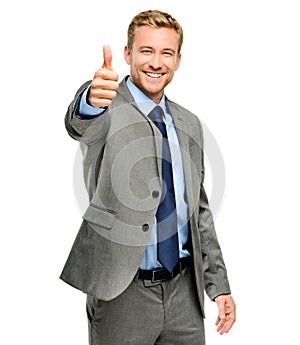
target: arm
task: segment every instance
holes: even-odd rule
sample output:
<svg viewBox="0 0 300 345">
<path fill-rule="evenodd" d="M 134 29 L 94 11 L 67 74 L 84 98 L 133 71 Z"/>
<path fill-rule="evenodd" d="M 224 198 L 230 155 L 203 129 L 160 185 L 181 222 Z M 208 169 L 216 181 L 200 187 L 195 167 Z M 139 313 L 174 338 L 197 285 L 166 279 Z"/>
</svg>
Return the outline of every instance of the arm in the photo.
<svg viewBox="0 0 300 345">
<path fill-rule="evenodd" d="M 216 321 L 217 331 L 221 334 L 228 333 L 236 320 L 236 316 L 235 303 L 232 297 L 228 280 L 227 273 L 220 246 L 217 237 L 214 225 L 213 215 L 210 209 L 206 193 L 203 184 L 205 172 L 204 163 L 202 154 L 202 172 L 201 170 L 202 180 L 200 195 L 199 220 L 199 227 L 201 238 L 202 253 L 204 280 L 206 292 L 210 299 L 216 302 L 218 307 L 218 316 Z M 200 144 L 203 152 L 203 133 L 200 125 Z"/>
<path fill-rule="evenodd" d="M 76 93 L 74 98 L 70 105 L 69 105 L 65 118 L 65 126 L 70 136 L 76 140 L 80 140 L 85 131 L 94 120 L 94 117 L 89 118 L 85 119 L 82 119 L 79 112 L 79 105 L 82 95 L 91 82 L 89 81 L 88 81 L 80 87 Z"/>
<path fill-rule="evenodd" d="M 218 304 L 218 316 L 216 322 L 217 330 L 221 335 L 229 332 L 236 319 L 235 303 L 231 295 L 230 288 L 227 276 L 226 268 L 224 263 L 220 246 L 218 242 L 214 226 L 212 214 L 208 206 L 208 202 L 204 188 L 202 185 L 200 204 L 200 227 L 202 242 L 203 259 L 204 279 L 206 291 L 210 298 Z"/>
<path fill-rule="evenodd" d="M 202 184 L 200 195 L 199 228 L 201 238 L 201 242 L 203 266 L 204 280 L 206 292 L 210 299 L 214 301 L 217 296 L 231 294 L 227 273 L 220 246 L 217 237 L 214 225 L 213 216 L 211 212 L 205 190 Z"/>
</svg>

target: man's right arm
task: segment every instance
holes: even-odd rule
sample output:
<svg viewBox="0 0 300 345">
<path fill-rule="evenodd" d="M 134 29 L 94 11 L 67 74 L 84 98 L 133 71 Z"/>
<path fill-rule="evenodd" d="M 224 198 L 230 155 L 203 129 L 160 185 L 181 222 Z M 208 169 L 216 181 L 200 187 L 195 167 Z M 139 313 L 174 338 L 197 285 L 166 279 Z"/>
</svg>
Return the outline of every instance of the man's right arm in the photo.
<svg viewBox="0 0 300 345">
<path fill-rule="evenodd" d="M 65 118 L 65 126 L 70 136 L 76 140 L 80 140 L 85 131 L 93 121 L 94 121 L 95 117 L 91 117 L 86 119 L 82 119 L 79 110 L 79 106 L 81 98 L 84 92 L 88 87 L 92 81 L 88 81 L 81 86 L 76 93 L 74 99 L 70 104 L 67 111 Z"/>
</svg>

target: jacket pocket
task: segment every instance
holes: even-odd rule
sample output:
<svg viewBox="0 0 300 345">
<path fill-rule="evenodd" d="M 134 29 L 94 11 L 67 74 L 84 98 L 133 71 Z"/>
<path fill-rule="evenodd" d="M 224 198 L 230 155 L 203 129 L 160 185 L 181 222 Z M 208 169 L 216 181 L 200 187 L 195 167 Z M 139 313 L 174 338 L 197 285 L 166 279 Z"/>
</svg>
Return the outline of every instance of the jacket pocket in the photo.
<svg viewBox="0 0 300 345">
<path fill-rule="evenodd" d="M 116 216 L 116 214 L 112 211 L 104 209 L 99 208 L 91 204 L 90 204 L 83 216 L 83 220 L 84 219 L 93 225 L 110 230 L 111 229 Z"/>
</svg>

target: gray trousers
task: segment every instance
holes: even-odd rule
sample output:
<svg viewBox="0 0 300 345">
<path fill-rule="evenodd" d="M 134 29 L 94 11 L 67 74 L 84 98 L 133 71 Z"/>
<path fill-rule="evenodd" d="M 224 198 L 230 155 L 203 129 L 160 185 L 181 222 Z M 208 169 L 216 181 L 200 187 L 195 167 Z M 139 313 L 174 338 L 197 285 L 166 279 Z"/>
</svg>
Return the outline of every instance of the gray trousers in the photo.
<svg viewBox="0 0 300 345">
<path fill-rule="evenodd" d="M 136 278 L 122 294 L 113 300 L 108 302 L 100 300 L 88 295 L 87 298 L 87 310 L 89 330 L 89 345 L 96 345 L 205 345 L 204 323 L 196 293 L 196 289 L 192 275 L 192 269 L 188 267 L 175 277 L 165 282 L 157 283 L 153 283 L 147 280 L 139 280 Z"/>
</svg>

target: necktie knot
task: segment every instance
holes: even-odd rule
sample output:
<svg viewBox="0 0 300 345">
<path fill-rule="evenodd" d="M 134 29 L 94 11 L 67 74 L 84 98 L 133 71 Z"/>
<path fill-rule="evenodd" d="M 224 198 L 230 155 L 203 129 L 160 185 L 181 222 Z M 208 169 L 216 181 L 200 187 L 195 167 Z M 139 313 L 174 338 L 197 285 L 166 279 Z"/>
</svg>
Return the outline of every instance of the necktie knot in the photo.
<svg viewBox="0 0 300 345">
<path fill-rule="evenodd" d="M 162 108 L 160 106 L 156 106 L 149 114 L 148 116 L 155 124 L 163 136 L 163 137 L 167 139 L 167 133 L 165 124 L 163 121 L 164 112 Z"/>
<path fill-rule="evenodd" d="M 162 122 L 163 120 L 164 111 L 163 110 L 160 106 L 155 106 L 155 108 L 149 113 L 148 117 L 153 121 L 159 123 L 157 122 Z"/>
</svg>

